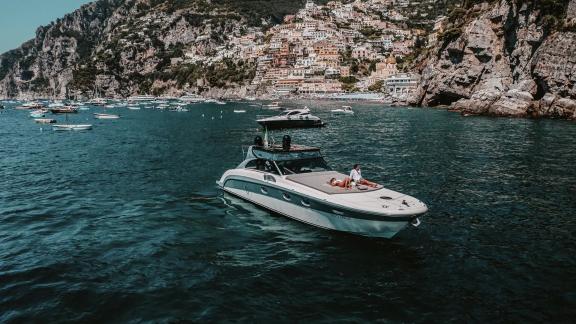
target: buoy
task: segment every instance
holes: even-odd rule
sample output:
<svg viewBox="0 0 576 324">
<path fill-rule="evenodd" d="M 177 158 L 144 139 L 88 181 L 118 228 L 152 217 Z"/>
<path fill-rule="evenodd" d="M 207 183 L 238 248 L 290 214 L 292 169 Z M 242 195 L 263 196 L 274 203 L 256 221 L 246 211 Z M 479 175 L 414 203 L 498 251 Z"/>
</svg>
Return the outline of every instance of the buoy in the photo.
<svg viewBox="0 0 576 324">
<path fill-rule="evenodd" d="M 206 115 L 202 114 L 202 118 L 206 117 L 204 116 Z"/>
</svg>

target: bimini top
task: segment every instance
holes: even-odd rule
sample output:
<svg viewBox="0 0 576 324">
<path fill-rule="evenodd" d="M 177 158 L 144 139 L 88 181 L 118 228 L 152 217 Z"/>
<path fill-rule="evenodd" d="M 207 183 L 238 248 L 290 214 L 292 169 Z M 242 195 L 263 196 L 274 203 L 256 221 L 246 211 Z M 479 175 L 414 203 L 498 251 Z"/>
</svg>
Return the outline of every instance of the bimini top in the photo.
<svg viewBox="0 0 576 324">
<path fill-rule="evenodd" d="M 283 149 L 282 145 L 271 145 L 266 147 L 264 146 L 251 146 L 251 149 L 248 153 L 247 158 L 253 158 L 269 160 L 276 161 L 281 161 L 296 160 L 316 158 L 321 158 L 320 148 L 300 145 L 291 145 L 287 151 Z"/>
</svg>

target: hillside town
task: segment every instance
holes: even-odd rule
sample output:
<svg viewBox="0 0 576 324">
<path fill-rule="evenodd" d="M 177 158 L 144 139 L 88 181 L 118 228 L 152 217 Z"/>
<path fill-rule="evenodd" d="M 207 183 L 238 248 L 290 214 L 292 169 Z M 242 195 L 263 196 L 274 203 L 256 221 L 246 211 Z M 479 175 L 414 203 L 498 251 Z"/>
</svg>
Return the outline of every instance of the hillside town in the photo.
<svg viewBox="0 0 576 324">
<path fill-rule="evenodd" d="M 308 0 L 304 8 L 293 15 L 286 16 L 282 24 L 275 25 L 264 31 L 258 28 L 244 28 L 233 32 L 226 46 L 219 48 L 216 55 L 210 56 L 198 49 L 192 49 L 185 55 L 188 62 L 205 62 L 239 58 L 257 65 L 255 77 L 251 82 L 252 87 L 263 89 L 278 95 L 322 96 L 347 93 L 376 93 L 402 99 L 415 90 L 419 81 L 419 75 L 405 71 L 401 63 L 414 52 L 416 47 L 426 46 L 428 36 L 426 30 L 406 27 L 408 18 L 395 9 L 407 6 L 409 1 L 380 0 L 356 1 L 348 4 L 333 0 L 325 5 L 318 5 L 312 0 Z"/>
</svg>

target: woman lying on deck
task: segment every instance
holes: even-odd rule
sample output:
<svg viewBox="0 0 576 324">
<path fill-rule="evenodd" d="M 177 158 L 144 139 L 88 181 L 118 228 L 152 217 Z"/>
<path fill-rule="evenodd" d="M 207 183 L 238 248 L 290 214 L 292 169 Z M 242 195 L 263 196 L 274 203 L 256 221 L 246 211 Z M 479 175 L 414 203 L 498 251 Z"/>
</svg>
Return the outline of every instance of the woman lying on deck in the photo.
<svg viewBox="0 0 576 324">
<path fill-rule="evenodd" d="M 335 178 L 331 178 L 329 182 L 329 183 L 331 186 L 335 186 L 347 189 L 347 190 L 351 188 L 351 178 L 347 177 L 346 176 L 344 180 L 338 180 Z"/>
</svg>

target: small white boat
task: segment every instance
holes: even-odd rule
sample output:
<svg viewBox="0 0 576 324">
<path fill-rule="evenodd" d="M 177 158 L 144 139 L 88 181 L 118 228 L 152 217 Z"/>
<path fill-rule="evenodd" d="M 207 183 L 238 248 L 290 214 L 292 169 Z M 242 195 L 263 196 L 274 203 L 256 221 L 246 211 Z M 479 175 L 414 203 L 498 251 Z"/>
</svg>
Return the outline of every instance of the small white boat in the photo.
<svg viewBox="0 0 576 324">
<path fill-rule="evenodd" d="M 39 102 L 28 102 L 16 107 L 16 109 L 20 109 L 27 110 L 27 109 L 32 110 L 36 110 L 45 108 L 44 104 L 43 104 Z"/>
<path fill-rule="evenodd" d="M 39 118 L 41 119 L 34 119 L 35 122 L 41 124 L 49 124 L 56 123 L 56 120 L 54 119 L 45 119 Z"/>
<path fill-rule="evenodd" d="M 342 106 L 342 108 L 340 109 L 335 109 L 331 110 L 331 113 L 337 115 L 354 115 L 354 112 L 350 106 Z"/>
<path fill-rule="evenodd" d="M 66 124 L 62 125 L 54 125 L 52 126 L 54 131 L 74 131 L 91 130 L 93 125 L 89 124 L 76 124 L 78 125 L 72 124 Z"/>
<path fill-rule="evenodd" d="M 246 113 L 246 110 L 240 110 L 236 109 L 235 108 L 234 113 Z"/>
<path fill-rule="evenodd" d="M 176 108 L 172 111 L 181 112 L 186 112 L 190 111 L 186 108 L 182 107 L 178 107 Z"/>
<path fill-rule="evenodd" d="M 63 102 L 61 101 L 55 101 L 51 103 L 47 106 L 50 108 L 62 107 L 65 106 Z"/>
<path fill-rule="evenodd" d="M 95 113 L 94 116 L 97 119 L 119 119 L 120 117 L 119 115 L 111 114 L 105 114 Z"/>
<path fill-rule="evenodd" d="M 280 102 L 271 102 L 273 103 L 263 106 L 266 107 L 271 110 L 277 110 L 281 108 L 280 106 Z"/>
<path fill-rule="evenodd" d="M 30 117 L 35 118 L 41 118 L 45 116 L 46 111 L 42 110 L 37 110 L 30 112 Z"/>
<path fill-rule="evenodd" d="M 95 98 L 87 102 L 87 104 L 92 105 L 99 106 L 103 106 L 107 105 L 107 100 L 103 98 Z"/>
<path fill-rule="evenodd" d="M 255 101 L 256 99 L 256 98 L 252 96 L 248 96 L 244 98 L 245 100 L 250 101 Z"/>
<path fill-rule="evenodd" d="M 86 106 L 78 106 L 78 110 L 85 111 L 89 110 L 90 108 Z"/>
<path fill-rule="evenodd" d="M 128 106 L 126 107 L 130 110 L 139 110 L 142 108 L 138 106 Z"/>
</svg>

